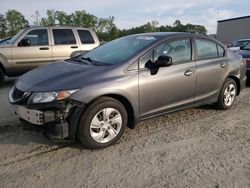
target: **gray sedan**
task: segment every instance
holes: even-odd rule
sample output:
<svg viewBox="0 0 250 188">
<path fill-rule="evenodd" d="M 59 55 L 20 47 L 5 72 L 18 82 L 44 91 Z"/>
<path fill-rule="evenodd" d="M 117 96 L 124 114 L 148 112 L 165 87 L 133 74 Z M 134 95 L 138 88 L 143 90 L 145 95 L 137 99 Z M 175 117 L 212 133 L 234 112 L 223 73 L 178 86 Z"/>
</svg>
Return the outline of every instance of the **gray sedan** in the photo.
<svg viewBox="0 0 250 188">
<path fill-rule="evenodd" d="M 209 104 L 215 104 L 220 109 L 229 109 L 233 104 L 236 97 L 245 86 L 246 82 L 246 68 L 242 58 L 230 51 L 217 41 L 206 37 L 188 33 L 147 33 L 127 36 L 114 40 L 71 59 L 53 63 L 33 70 L 20 77 L 16 82 L 9 95 L 10 102 L 17 106 L 17 114 L 23 123 L 44 127 L 46 136 L 54 140 L 69 141 L 80 140 L 87 148 L 98 149 L 112 145 L 120 139 L 126 127 L 134 128 L 135 124 L 146 119 L 183 109 Z"/>
</svg>

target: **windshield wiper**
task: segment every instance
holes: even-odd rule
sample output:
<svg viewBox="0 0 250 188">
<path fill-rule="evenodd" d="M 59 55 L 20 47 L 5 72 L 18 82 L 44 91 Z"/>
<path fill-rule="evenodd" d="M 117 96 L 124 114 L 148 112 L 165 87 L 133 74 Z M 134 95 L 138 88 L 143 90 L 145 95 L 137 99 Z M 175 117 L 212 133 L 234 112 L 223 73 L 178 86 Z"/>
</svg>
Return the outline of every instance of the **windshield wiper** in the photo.
<svg viewBox="0 0 250 188">
<path fill-rule="evenodd" d="M 80 60 L 84 60 L 85 63 L 86 61 L 94 65 L 98 65 L 97 61 L 94 61 L 96 60 L 89 58 L 91 57 L 80 57 Z"/>
<path fill-rule="evenodd" d="M 93 61 L 90 57 L 84 58 L 86 57 L 81 57 L 82 60 L 87 60 L 87 61 L 92 63 Z"/>
</svg>

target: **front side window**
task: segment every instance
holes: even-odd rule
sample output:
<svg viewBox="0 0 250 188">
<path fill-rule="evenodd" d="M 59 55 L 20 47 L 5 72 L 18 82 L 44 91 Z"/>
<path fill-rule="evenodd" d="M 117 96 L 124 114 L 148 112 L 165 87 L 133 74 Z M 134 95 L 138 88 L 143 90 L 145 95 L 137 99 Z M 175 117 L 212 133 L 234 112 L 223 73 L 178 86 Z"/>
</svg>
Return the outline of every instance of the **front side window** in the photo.
<svg viewBox="0 0 250 188">
<path fill-rule="evenodd" d="M 53 29 L 54 44 L 56 45 L 71 44 L 76 44 L 76 42 L 74 34 L 72 30 L 73 29 Z"/>
<path fill-rule="evenodd" d="M 217 46 L 215 43 L 207 40 L 200 39 L 196 39 L 195 42 L 196 47 L 197 57 L 198 60 L 203 59 L 215 58 L 218 57 Z"/>
<path fill-rule="evenodd" d="M 29 39 L 31 43 L 30 46 L 37 46 L 48 45 L 48 34 L 47 29 L 36 29 L 38 30 L 33 30 L 27 33 L 23 38 L 24 39 Z"/>
<path fill-rule="evenodd" d="M 93 37 L 90 32 L 91 31 L 85 30 L 77 30 L 79 36 L 82 44 L 94 44 L 95 42 Z"/>
<path fill-rule="evenodd" d="M 164 55 L 172 57 L 173 63 L 174 64 L 176 64 L 191 61 L 191 43 L 190 39 L 179 39 L 175 40 L 169 41 L 155 48 L 154 53 L 154 60 L 157 60 L 158 57 L 162 55 Z"/>
<path fill-rule="evenodd" d="M 177 64 L 191 61 L 192 60 L 192 56 L 191 43 L 190 39 L 176 39 L 178 40 L 174 40 L 166 42 L 162 44 L 151 50 L 142 56 L 139 61 L 140 66 L 138 67 L 143 68 L 145 68 L 145 64 L 149 61 L 154 62 L 158 59 L 158 57 L 163 55 L 172 57 L 173 64 Z"/>
</svg>

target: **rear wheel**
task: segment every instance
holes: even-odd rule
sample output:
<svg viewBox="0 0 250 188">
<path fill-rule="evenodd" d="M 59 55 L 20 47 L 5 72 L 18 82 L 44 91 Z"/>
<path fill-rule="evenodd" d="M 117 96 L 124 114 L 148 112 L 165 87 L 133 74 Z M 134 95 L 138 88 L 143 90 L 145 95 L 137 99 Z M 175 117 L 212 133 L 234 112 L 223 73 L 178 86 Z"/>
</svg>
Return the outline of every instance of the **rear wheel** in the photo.
<svg viewBox="0 0 250 188">
<path fill-rule="evenodd" d="M 4 82 L 5 76 L 2 70 L 0 68 L 0 85 Z"/>
<path fill-rule="evenodd" d="M 124 106 L 118 101 L 112 98 L 106 97 L 102 97 L 91 104 L 82 115 L 78 124 L 78 132 L 77 130 L 78 137 L 82 143 L 82 144 L 91 149 L 100 149 L 111 145 L 117 142 L 122 136 L 127 125 L 128 118 L 127 116 L 127 112 Z"/>
<path fill-rule="evenodd" d="M 223 110 L 231 108 L 235 100 L 237 93 L 237 86 L 234 80 L 230 78 L 228 78 L 225 82 L 221 90 L 219 98 L 217 104 L 218 108 Z"/>
</svg>

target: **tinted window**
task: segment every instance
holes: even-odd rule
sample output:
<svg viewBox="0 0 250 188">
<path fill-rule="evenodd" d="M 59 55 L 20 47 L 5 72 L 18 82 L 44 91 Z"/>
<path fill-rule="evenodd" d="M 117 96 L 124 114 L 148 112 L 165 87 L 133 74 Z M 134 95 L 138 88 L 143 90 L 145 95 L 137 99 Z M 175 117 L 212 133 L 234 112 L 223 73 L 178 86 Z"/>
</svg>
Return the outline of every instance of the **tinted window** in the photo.
<svg viewBox="0 0 250 188">
<path fill-rule="evenodd" d="M 27 33 L 23 38 L 24 39 L 29 39 L 31 42 L 31 46 L 44 45 L 48 45 L 48 34 L 46 29 L 40 29 L 36 30 L 33 30 Z"/>
<path fill-rule="evenodd" d="M 197 39 L 195 43 L 196 45 L 197 54 L 197 58 L 200 59 L 214 58 L 218 57 L 217 49 L 217 45 L 213 42 L 207 40 Z"/>
<path fill-rule="evenodd" d="M 180 40 L 175 40 L 168 42 L 165 43 L 161 45 L 155 49 L 154 60 L 156 60 L 160 55 L 164 55 L 172 57 L 173 63 L 179 63 L 184 62 L 191 61 L 191 46 L 190 39 L 178 39 Z"/>
<path fill-rule="evenodd" d="M 223 57 L 225 53 L 224 48 L 220 47 L 222 46 L 217 45 L 218 47 L 218 53 L 219 57 Z"/>
<path fill-rule="evenodd" d="M 53 29 L 54 43 L 55 44 L 76 44 L 76 42 L 72 29 Z"/>
<path fill-rule="evenodd" d="M 82 44 L 91 44 L 95 43 L 94 40 L 93 36 L 91 34 L 88 30 L 77 30 L 78 33 Z"/>
</svg>

